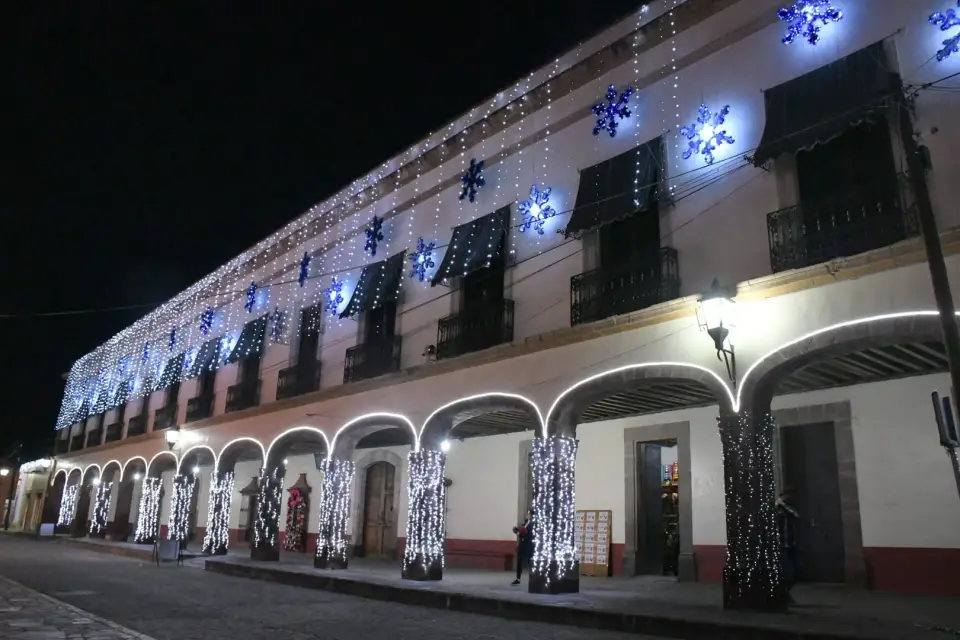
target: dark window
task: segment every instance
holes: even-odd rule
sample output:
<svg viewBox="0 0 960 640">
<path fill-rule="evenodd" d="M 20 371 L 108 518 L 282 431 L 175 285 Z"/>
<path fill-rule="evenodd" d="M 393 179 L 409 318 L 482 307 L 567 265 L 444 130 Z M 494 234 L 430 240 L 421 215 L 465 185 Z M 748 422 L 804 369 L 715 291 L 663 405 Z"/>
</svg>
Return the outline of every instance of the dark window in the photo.
<svg viewBox="0 0 960 640">
<path fill-rule="evenodd" d="M 262 355 L 260 350 L 247 355 L 240 360 L 239 367 L 239 378 L 238 382 L 243 383 L 251 384 L 259 378 Z"/>
<path fill-rule="evenodd" d="M 658 208 L 654 206 L 647 210 L 635 213 L 627 217 L 605 225 L 599 229 L 600 258 L 600 268 L 613 267 L 650 260 L 657 260 L 660 247 L 660 233 Z"/>
<path fill-rule="evenodd" d="M 504 300 L 504 286 L 505 264 L 503 256 L 502 238 L 500 245 L 487 267 L 479 269 L 463 276 L 460 287 L 461 293 L 461 311 L 489 307 Z"/>
<path fill-rule="evenodd" d="M 207 397 L 212 396 L 214 393 L 216 377 L 216 369 L 209 369 L 204 371 L 199 375 L 197 386 L 198 391 L 197 396 Z"/>
<path fill-rule="evenodd" d="M 368 311 L 364 314 L 364 328 L 365 342 L 371 343 L 381 339 L 389 338 L 395 336 L 397 306 L 395 302 L 388 302 Z"/>
<path fill-rule="evenodd" d="M 180 382 L 178 381 L 167 387 L 166 391 L 165 400 L 165 406 L 172 406 L 177 404 L 179 395 L 180 387 Z"/>
<path fill-rule="evenodd" d="M 299 343 L 297 355 L 297 363 L 307 363 L 316 361 L 319 344 L 320 330 L 320 310 L 315 305 L 301 310 L 299 337 Z"/>
</svg>

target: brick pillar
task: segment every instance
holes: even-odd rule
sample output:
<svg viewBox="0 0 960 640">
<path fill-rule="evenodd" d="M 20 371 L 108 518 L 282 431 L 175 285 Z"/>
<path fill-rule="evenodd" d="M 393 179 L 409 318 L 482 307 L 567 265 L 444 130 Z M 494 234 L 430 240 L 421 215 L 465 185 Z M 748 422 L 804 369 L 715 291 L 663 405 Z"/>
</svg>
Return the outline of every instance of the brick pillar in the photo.
<svg viewBox="0 0 960 640">
<path fill-rule="evenodd" d="M 190 509 L 192 505 L 193 495 L 196 488 L 196 478 L 192 475 L 177 474 L 173 480 L 173 491 L 168 522 L 168 539 L 180 541 L 184 546 L 189 539 L 189 531 Z"/>
<path fill-rule="evenodd" d="M 235 475 L 233 471 L 221 472 L 214 470 L 211 475 L 211 480 L 208 503 L 208 511 L 202 552 L 207 555 L 226 555 L 229 543 L 229 525 Z"/>
<path fill-rule="evenodd" d="M 533 525 L 535 546 L 529 582 L 529 592 L 554 594 L 579 592 L 579 562 L 574 533 L 575 499 L 575 465 L 578 443 L 574 438 L 554 435 L 546 438 L 536 438 L 533 448 L 534 508 Z"/>
<path fill-rule="evenodd" d="M 774 421 L 769 413 L 758 415 L 742 410 L 738 415 L 721 416 L 718 420 L 723 452 L 726 512 L 727 556 L 723 576 L 723 601 L 725 609 L 772 611 L 785 610 L 786 596 L 782 582 L 779 531 L 776 523 L 773 442 Z"/>
<path fill-rule="evenodd" d="M 251 559 L 263 561 L 279 561 L 279 521 L 281 506 L 283 475 L 283 466 L 269 469 L 264 466 L 261 470 L 259 481 L 259 490 L 257 504 L 257 514 L 254 526 L 254 541 L 251 551 Z"/>
<path fill-rule="evenodd" d="M 162 478 L 156 477 L 143 477 L 137 523 L 134 539 L 135 543 L 152 544 L 159 534 L 159 521 L 160 505 L 163 493 Z"/>
<path fill-rule="evenodd" d="M 92 538 L 104 538 L 106 535 L 107 523 L 110 506 L 110 502 L 113 485 L 112 482 L 101 482 L 95 488 L 95 496 L 93 514 L 91 521 L 89 536 Z"/>
<path fill-rule="evenodd" d="M 407 530 L 402 571 L 402 577 L 409 580 L 426 581 L 441 580 L 443 575 L 445 530 L 444 525 L 445 511 L 444 496 L 445 492 L 444 481 L 445 456 L 441 451 L 422 450 L 408 454 L 409 481 L 408 486 L 408 513 Z"/>
<path fill-rule="evenodd" d="M 78 485 L 76 501 L 73 518 L 70 527 L 70 536 L 74 538 L 78 538 L 86 536 L 88 532 L 87 527 L 87 518 L 89 514 L 91 499 L 91 495 L 94 491 L 94 487 Z"/>
<path fill-rule="evenodd" d="M 347 569 L 348 563 L 346 536 L 346 523 L 349 516 L 351 486 L 353 480 L 355 465 L 351 460 L 342 460 L 334 458 L 327 458 L 324 463 L 323 492 L 321 502 L 319 528 L 314 566 L 323 569 Z"/>
</svg>

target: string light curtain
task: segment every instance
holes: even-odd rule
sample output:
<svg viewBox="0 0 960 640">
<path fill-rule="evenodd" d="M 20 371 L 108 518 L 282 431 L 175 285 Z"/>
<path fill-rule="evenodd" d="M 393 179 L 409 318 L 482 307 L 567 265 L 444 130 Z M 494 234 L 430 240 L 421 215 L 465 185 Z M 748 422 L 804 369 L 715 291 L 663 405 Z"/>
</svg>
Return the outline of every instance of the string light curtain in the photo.
<svg viewBox="0 0 960 640">
<path fill-rule="evenodd" d="M 535 439 L 532 455 L 534 490 L 534 551 L 530 582 L 530 592 L 552 593 L 575 592 L 579 590 L 579 563 L 574 534 L 575 500 L 575 466 L 578 443 L 574 438 L 555 436 Z"/>
<path fill-rule="evenodd" d="M 362 312 L 379 307 L 389 302 L 397 301 L 402 286 L 405 257 L 405 250 L 386 259 L 364 267 L 356 286 L 346 307 L 340 315 L 341 319 L 354 316 Z"/>
<path fill-rule="evenodd" d="M 442 452 L 433 450 L 411 451 L 408 455 L 408 501 L 407 528 L 402 573 L 403 578 L 415 580 L 441 580 L 444 565 L 445 522 L 445 493 L 444 478 L 445 456 Z"/>
<path fill-rule="evenodd" d="M 196 356 L 189 364 L 186 374 L 186 378 L 194 378 L 198 377 L 208 370 L 215 368 L 218 362 L 218 356 L 220 344 L 220 338 L 216 338 L 208 341 L 203 344 L 198 351 Z"/>
<path fill-rule="evenodd" d="M 235 362 L 249 355 L 260 352 L 262 348 L 266 334 L 268 315 L 265 315 L 257 319 L 246 323 L 235 344 L 228 354 L 223 354 L 223 362 L 227 364 Z"/>
<path fill-rule="evenodd" d="M 139 504 L 137 524 L 134 539 L 135 543 L 152 543 L 159 534 L 159 521 L 160 503 L 162 496 L 162 478 L 154 477 L 144 477 L 142 481 L 141 495 Z"/>
<path fill-rule="evenodd" d="M 458 226 L 454 230 L 443 258 L 431 281 L 431 285 L 435 286 L 453 277 L 464 276 L 490 265 L 494 258 L 499 256 L 504 250 L 507 231 L 510 227 L 510 206 L 508 205 L 492 213 Z"/>
<path fill-rule="evenodd" d="M 106 529 L 109 514 L 110 500 L 113 486 L 113 482 L 105 482 L 101 481 L 96 487 L 94 503 L 93 515 L 90 527 L 90 535 L 93 537 L 105 537 Z"/>
<path fill-rule="evenodd" d="M 231 505 L 235 482 L 235 475 L 233 471 L 219 473 L 215 470 L 211 475 L 207 519 L 202 552 L 208 555 L 224 555 L 228 552 L 229 540 L 229 525 Z"/>
<path fill-rule="evenodd" d="M 72 524 L 76 507 L 79 485 L 75 484 L 65 487 L 62 493 L 60 507 L 58 515 L 57 526 L 68 526 Z"/>
<path fill-rule="evenodd" d="M 315 562 L 315 568 L 345 569 L 347 565 L 346 525 L 350 503 L 350 492 L 355 466 L 353 461 L 327 458 L 324 463 L 323 492 L 321 502 L 319 530 Z"/>
<path fill-rule="evenodd" d="M 252 557 L 259 560 L 279 560 L 279 516 L 281 507 L 282 491 L 282 468 L 275 468 L 271 470 L 262 467 L 258 483 L 259 490 L 257 502 L 257 513 L 254 525 L 254 542 Z"/>
<path fill-rule="evenodd" d="M 191 509 L 196 485 L 196 478 L 192 475 L 176 475 L 173 480 L 173 491 L 168 526 L 168 539 L 183 541 L 189 540 L 189 530 Z"/>
</svg>

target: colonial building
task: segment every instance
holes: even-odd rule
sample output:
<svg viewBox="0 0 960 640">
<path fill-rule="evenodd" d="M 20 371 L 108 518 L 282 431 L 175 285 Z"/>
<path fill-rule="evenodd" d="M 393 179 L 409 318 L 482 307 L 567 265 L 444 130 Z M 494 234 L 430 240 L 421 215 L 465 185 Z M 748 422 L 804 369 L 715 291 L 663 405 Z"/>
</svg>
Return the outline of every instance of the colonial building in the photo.
<svg viewBox="0 0 960 640">
<path fill-rule="evenodd" d="M 575 591 L 579 574 L 676 574 L 680 580 L 723 581 L 728 607 L 778 607 L 783 598 L 773 503 L 779 488 L 794 488 L 801 580 L 918 592 L 958 593 L 960 511 L 950 462 L 941 449 L 930 392 L 949 393 L 945 353 L 919 227 L 926 203 L 931 202 L 952 282 L 960 280 L 959 153 L 957 21 L 949 0 L 810 0 L 778 14 L 784 0 L 657 0 L 501 92 L 325 201 L 79 360 L 71 371 L 58 421 L 57 460 L 49 498 L 59 506 L 58 521 L 75 534 L 144 541 L 172 536 L 213 554 L 250 546 L 254 559 L 277 560 L 281 550 L 316 554 L 316 567 L 339 568 L 361 557 L 393 557 L 409 579 L 439 579 L 445 565 L 503 569 L 514 560 L 514 527 L 532 504 L 537 535 L 531 591 Z"/>
</svg>

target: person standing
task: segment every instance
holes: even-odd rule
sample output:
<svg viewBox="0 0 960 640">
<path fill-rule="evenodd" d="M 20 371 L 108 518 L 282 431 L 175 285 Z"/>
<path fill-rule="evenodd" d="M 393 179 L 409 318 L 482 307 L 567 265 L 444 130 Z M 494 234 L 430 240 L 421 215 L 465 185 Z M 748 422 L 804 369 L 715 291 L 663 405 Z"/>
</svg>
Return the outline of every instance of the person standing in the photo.
<svg viewBox="0 0 960 640">
<path fill-rule="evenodd" d="M 797 561 L 795 530 L 795 522 L 799 518 L 799 514 L 793 506 L 793 489 L 786 486 L 781 492 L 776 502 L 776 514 L 781 543 L 781 563 L 783 574 L 783 582 L 789 605 L 794 603 L 791 591 L 796 579 Z"/>
<path fill-rule="evenodd" d="M 533 510 L 529 509 L 523 523 L 513 528 L 513 532 L 517 537 L 516 570 L 516 578 L 512 583 L 513 586 L 519 585 L 524 563 L 529 564 L 533 555 L 534 544 L 533 531 Z"/>
</svg>

